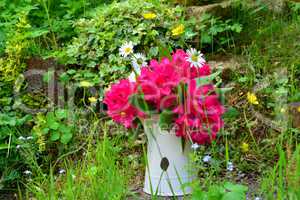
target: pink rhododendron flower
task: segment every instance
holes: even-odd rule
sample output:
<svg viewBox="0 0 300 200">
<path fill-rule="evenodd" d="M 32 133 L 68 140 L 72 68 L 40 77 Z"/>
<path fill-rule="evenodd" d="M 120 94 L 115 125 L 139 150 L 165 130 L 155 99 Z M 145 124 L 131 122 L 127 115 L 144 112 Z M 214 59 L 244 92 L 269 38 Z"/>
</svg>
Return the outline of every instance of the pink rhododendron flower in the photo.
<svg viewBox="0 0 300 200">
<path fill-rule="evenodd" d="M 130 104 L 129 100 L 130 96 L 134 94 L 136 91 L 136 87 L 135 83 L 129 82 L 128 80 L 124 79 L 125 80 L 120 80 L 119 82 L 112 85 L 109 91 L 107 91 L 105 95 L 104 102 L 107 105 L 108 109 L 108 114 L 115 122 L 123 124 L 126 128 L 132 127 L 134 126 L 133 121 L 137 116 L 142 117 L 143 113 L 139 111 Z"/>
<path fill-rule="evenodd" d="M 206 85 L 196 88 L 196 81 L 192 80 L 188 85 L 188 93 L 185 101 L 183 105 L 179 105 L 176 109 L 172 110 L 179 115 L 178 119 L 175 122 L 178 128 L 176 134 L 178 136 L 192 139 L 195 143 L 202 144 L 208 143 L 215 138 L 217 133 L 221 128 L 223 126 L 223 122 L 221 117 L 224 112 L 224 108 L 219 101 L 217 96 L 214 91 L 214 87 L 211 85 Z"/>
<path fill-rule="evenodd" d="M 187 53 L 183 50 L 179 49 L 174 52 L 169 59 L 165 57 L 159 61 L 154 59 L 150 61 L 149 66 L 145 66 L 141 68 L 141 73 L 136 79 L 135 83 L 123 79 L 119 83 L 113 84 L 111 88 L 105 95 L 104 103 L 108 105 L 108 115 L 112 117 L 114 121 L 122 124 L 126 127 L 134 127 L 133 121 L 138 117 L 146 118 L 145 114 L 139 110 L 138 106 L 136 107 L 130 104 L 130 97 L 136 94 L 140 95 L 151 111 L 155 110 L 158 114 L 167 109 L 173 112 L 174 116 L 172 120 L 176 127 L 176 135 L 192 141 L 199 144 L 209 143 L 216 138 L 217 134 L 223 126 L 222 116 L 224 112 L 224 108 L 220 102 L 217 95 L 213 84 L 197 86 L 196 79 L 207 76 L 211 74 L 210 66 L 206 63 L 196 66 L 192 65 L 187 58 Z"/>
</svg>

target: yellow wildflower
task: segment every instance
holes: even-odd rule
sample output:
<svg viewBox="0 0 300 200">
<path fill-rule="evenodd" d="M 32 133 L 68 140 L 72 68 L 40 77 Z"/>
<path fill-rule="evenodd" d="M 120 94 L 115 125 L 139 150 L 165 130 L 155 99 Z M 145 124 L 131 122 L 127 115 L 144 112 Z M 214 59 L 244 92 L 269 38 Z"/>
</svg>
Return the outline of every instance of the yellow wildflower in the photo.
<svg viewBox="0 0 300 200">
<path fill-rule="evenodd" d="M 297 110 L 300 114 L 300 106 L 299 107 L 298 105 Z"/>
<path fill-rule="evenodd" d="M 93 103 L 97 102 L 97 98 L 93 97 L 89 97 L 88 100 L 92 103 Z"/>
<path fill-rule="evenodd" d="M 250 92 L 248 92 L 247 95 L 247 99 L 250 104 L 258 105 L 259 103 L 255 94 Z"/>
<path fill-rule="evenodd" d="M 243 153 L 245 153 L 249 151 L 249 144 L 248 144 L 244 142 L 243 142 L 241 146 L 241 149 Z"/>
<path fill-rule="evenodd" d="M 178 36 L 182 34 L 183 32 L 184 34 L 185 26 L 182 24 L 179 25 L 173 29 L 172 30 L 172 36 Z"/>
<path fill-rule="evenodd" d="M 93 86 L 92 83 L 91 83 L 87 81 L 81 81 L 80 84 L 81 87 L 89 87 Z"/>
<path fill-rule="evenodd" d="M 152 19 L 156 18 L 157 15 L 154 13 L 148 12 L 150 13 L 144 13 L 143 16 L 145 19 Z"/>
</svg>

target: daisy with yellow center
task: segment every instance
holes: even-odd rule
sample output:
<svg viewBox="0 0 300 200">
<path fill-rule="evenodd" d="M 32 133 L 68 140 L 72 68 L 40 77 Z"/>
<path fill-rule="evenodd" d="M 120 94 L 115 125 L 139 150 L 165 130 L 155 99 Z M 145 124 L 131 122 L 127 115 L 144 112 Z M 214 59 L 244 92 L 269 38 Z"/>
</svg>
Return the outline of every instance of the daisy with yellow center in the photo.
<svg viewBox="0 0 300 200">
<path fill-rule="evenodd" d="M 258 100 L 255 94 L 250 92 L 248 92 L 247 95 L 247 99 L 250 104 L 257 105 L 259 104 Z"/>
<path fill-rule="evenodd" d="M 130 41 L 131 42 L 126 42 L 120 47 L 119 52 L 122 57 L 124 57 L 124 58 L 133 53 L 133 49 L 134 47 L 132 42 Z"/>
<path fill-rule="evenodd" d="M 97 102 L 97 98 L 93 97 L 89 97 L 88 100 L 92 103 L 93 103 Z"/>
<path fill-rule="evenodd" d="M 132 60 L 132 65 L 134 69 L 135 72 L 139 75 L 141 72 L 141 67 L 143 67 L 147 66 L 146 58 L 144 54 L 140 53 L 137 53 L 133 55 Z"/>
<path fill-rule="evenodd" d="M 183 32 L 184 34 L 185 26 L 182 24 L 179 25 L 175 27 L 175 28 L 171 30 L 172 34 L 172 36 L 178 36 L 182 34 Z"/>
<path fill-rule="evenodd" d="M 206 62 L 204 58 L 202 57 L 204 56 L 201 52 L 196 50 L 197 49 L 192 48 L 189 50 L 187 50 L 187 55 L 188 55 L 186 59 L 189 63 L 190 61 L 191 66 L 200 67 L 198 68 L 202 67 L 205 63 Z"/>
<path fill-rule="evenodd" d="M 146 19 L 150 20 L 156 18 L 157 15 L 154 13 L 150 12 L 148 13 L 144 13 L 143 15 L 144 19 Z"/>
</svg>

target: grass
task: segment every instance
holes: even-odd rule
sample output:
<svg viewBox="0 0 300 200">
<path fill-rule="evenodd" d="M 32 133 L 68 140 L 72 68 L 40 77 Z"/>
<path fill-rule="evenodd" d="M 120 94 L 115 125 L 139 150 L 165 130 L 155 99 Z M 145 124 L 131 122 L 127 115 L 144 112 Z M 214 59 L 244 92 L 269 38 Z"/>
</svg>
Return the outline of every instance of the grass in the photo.
<svg viewBox="0 0 300 200">
<path fill-rule="evenodd" d="M 104 134 L 103 139 L 96 141 L 90 139 L 89 143 L 84 151 L 84 156 L 79 160 L 74 160 L 69 158 L 63 159 L 63 163 L 60 167 L 66 171 L 62 173 L 57 173 L 54 166 L 50 168 L 50 173 L 46 175 L 41 173 L 39 176 L 36 176 L 26 184 L 26 195 L 25 197 L 21 195 L 20 199 L 28 199 L 32 196 L 38 199 L 64 199 L 68 200 L 81 199 L 126 199 L 128 195 L 132 195 L 129 189 L 129 181 L 133 172 L 131 166 L 130 168 L 128 158 L 122 156 L 120 147 L 124 141 L 120 137 L 108 138 L 107 134 L 109 130 L 105 123 L 102 128 Z"/>
</svg>

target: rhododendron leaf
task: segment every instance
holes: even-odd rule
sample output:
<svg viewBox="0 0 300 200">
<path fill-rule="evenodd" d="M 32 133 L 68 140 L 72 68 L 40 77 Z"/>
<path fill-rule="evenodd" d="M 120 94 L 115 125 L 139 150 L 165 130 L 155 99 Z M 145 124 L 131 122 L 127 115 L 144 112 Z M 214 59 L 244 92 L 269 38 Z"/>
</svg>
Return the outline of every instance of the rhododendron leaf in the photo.
<svg viewBox="0 0 300 200">
<path fill-rule="evenodd" d="M 196 78 L 197 85 L 198 87 L 201 86 L 209 84 L 217 77 L 221 74 L 221 71 L 218 71 L 210 75 L 203 77 Z"/>
<path fill-rule="evenodd" d="M 184 152 L 185 148 L 185 139 L 183 138 L 181 138 L 181 142 L 182 152 Z"/>
<path fill-rule="evenodd" d="M 149 112 L 149 107 L 147 103 L 144 99 L 144 95 L 140 94 L 133 94 L 132 96 L 131 94 L 129 101 L 131 104 L 132 105 L 140 111 L 145 112 L 145 113 Z"/>
<path fill-rule="evenodd" d="M 159 125 L 161 129 L 165 129 L 169 127 L 171 124 L 175 115 L 176 114 L 171 111 L 166 109 L 167 110 L 163 110 L 159 117 Z"/>
</svg>

